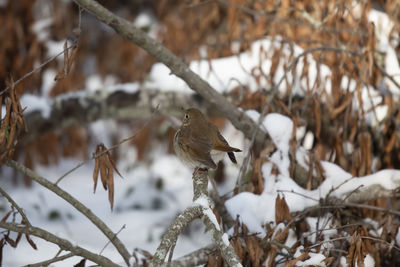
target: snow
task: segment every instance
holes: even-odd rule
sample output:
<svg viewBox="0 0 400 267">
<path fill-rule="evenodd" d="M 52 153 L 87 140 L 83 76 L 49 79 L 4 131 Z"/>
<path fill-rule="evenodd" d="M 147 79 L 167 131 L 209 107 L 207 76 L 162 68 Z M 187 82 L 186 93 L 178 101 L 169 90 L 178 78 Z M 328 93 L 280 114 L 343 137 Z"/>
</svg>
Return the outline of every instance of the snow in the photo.
<svg viewBox="0 0 400 267">
<path fill-rule="evenodd" d="M 240 84 L 244 84 L 254 91 L 260 88 L 270 88 L 268 82 L 260 72 L 268 73 L 271 67 L 272 62 L 266 52 L 276 49 L 280 49 L 283 41 L 278 37 L 274 39 L 267 37 L 267 38 L 253 42 L 249 51 L 245 52 L 229 57 L 216 59 L 211 61 L 206 60 L 194 61 L 190 63 L 189 68 L 209 83 L 215 89 L 220 92 L 228 91 Z M 148 79 L 144 84 L 144 88 L 155 88 L 163 90 L 182 92 L 191 92 L 187 85 L 179 78 L 171 74 L 171 71 L 165 65 L 158 63 L 153 66 Z M 330 92 L 330 81 L 324 82 L 330 76 L 330 72 L 327 66 L 320 64 L 318 65 L 309 54 L 306 57 L 311 69 L 319 67 L 319 73 L 322 77 L 321 87 Z M 284 73 L 283 69 L 285 63 L 288 63 L 292 49 L 288 44 L 283 43 L 283 55 L 273 78 L 274 83 L 278 83 L 281 79 Z M 293 89 L 293 93 L 300 93 L 302 87 L 306 86 L 306 78 L 303 78 L 297 87 Z M 309 71 L 309 80 L 312 85 L 316 80 L 317 71 Z M 294 56 L 300 55 L 304 50 L 298 46 L 293 45 Z M 301 73 L 304 64 L 304 60 L 300 60 L 296 67 L 297 73 Z M 279 87 L 279 92 L 286 92 L 286 87 L 285 83 L 281 83 Z M 298 77 L 293 78 L 291 73 L 287 74 L 289 81 L 295 79 L 299 80 Z M 250 73 L 261 76 L 258 82 Z"/>
<path fill-rule="evenodd" d="M 44 18 L 36 21 L 32 24 L 31 29 L 36 35 L 38 39 L 38 41 L 42 42 L 48 40 L 49 36 L 49 32 L 48 29 L 53 23 L 53 18 L 49 17 L 48 18 Z"/>
<path fill-rule="evenodd" d="M 64 179 L 60 186 L 75 197 L 85 205 L 110 227 L 113 232 L 118 232 L 125 224 L 125 228 L 117 235 L 127 247 L 129 251 L 136 247 L 154 252 L 160 241 L 162 234 L 174 219 L 177 214 L 192 203 L 192 188 L 191 173 L 181 165 L 175 157 L 166 155 L 157 158 L 149 167 L 141 165 L 130 170 L 120 166 L 129 166 L 125 163 L 121 165 L 118 161 L 118 167 L 124 178 L 115 177 L 115 204 L 114 211 L 110 210 L 106 192 L 100 186 L 93 195 L 92 171 L 94 166 L 92 162 L 83 166 Z M 60 234 L 72 242 L 96 253 L 100 252 L 108 240 L 88 219 L 81 215 L 72 207 L 55 194 L 34 183 L 29 192 L 29 198 L 26 197 L 26 188 L 10 186 L 5 189 L 25 211 L 31 222 L 35 226 L 39 226 L 53 233 Z M 38 247 L 38 251 L 34 251 L 26 241 L 21 242 L 16 249 L 5 246 L 3 252 L 7 257 L 3 258 L 3 266 L 19 266 L 48 259 L 56 255 L 59 248 L 35 237 L 31 237 Z M 177 258 L 208 244 L 212 241 L 209 233 L 204 234 L 204 226 L 199 222 L 194 221 L 188 229 L 188 234 L 180 235 L 173 257 Z M 46 167 L 38 165 L 36 171 L 53 182 L 64 173 L 80 162 L 63 158 L 60 165 Z M 102 254 L 117 263 L 124 265 L 123 260 L 110 243 Z M 79 258 L 75 257 L 61 262 L 55 266 L 71 266 L 79 262 Z M 160 178 L 163 182 L 163 190 L 157 190 L 155 185 Z M 49 214 L 56 211 L 58 217 L 50 221 Z M 1 197 L 0 205 L 5 204 L 9 206 L 5 200 Z M 167 171 L 162 174 L 161 166 Z M 31 255 L 28 257 L 21 257 L 21 255 Z M 125 155 L 120 155 L 122 160 Z"/>
<path fill-rule="evenodd" d="M 195 200 L 193 204 L 195 205 L 199 205 L 205 208 L 208 208 L 209 207 L 209 203 L 207 197 L 203 195 L 200 196 L 200 197 Z"/>
<path fill-rule="evenodd" d="M 271 138 L 278 149 L 285 153 L 288 153 L 289 149 L 288 145 L 292 135 L 293 128 L 293 124 L 292 120 L 285 116 L 277 113 L 270 113 L 265 117 L 264 124 Z"/>
<path fill-rule="evenodd" d="M 329 162 L 321 161 L 321 165 L 325 172 L 326 179 L 316 190 L 307 190 L 299 186 L 289 175 L 289 161 L 288 149 L 293 125 L 288 117 L 277 114 L 268 114 L 264 119 L 263 124 L 277 147 L 277 149 L 270 157 L 270 162 L 262 164 L 262 174 L 264 178 L 264 192 L 260 195 L 244 192 L 237 195 L 226 201 L 225 205 L 232 218 L 239 216 L 241 222 L 245 223 L 251 233 L 257 233 L 260 237 L 264 237 L 266 233 L 263 225 L 269 222 L 274 222 L 275 216 L 275 212 L 273 208 L 278 193 L 283 194 L 291 212 L 304 210 L 305 208 L 317 205 L 320 198 L 324 198 L 328 194 L 341 198 L 345 197 L 348 193 L 353 192 L 355 188 L 361 187 L 366 187 L 377 184 L 388 190 L 392 190 L 400 186 L 400 171 L 396 170 L 384 170 L 362 177 L 354 177 L 335 164 Z M 278 167 L 280 174 L 272 174 L 273 166 Z M 307 156 L 300 149 L 297 156 L 302 157 Z M 308 162 L 304 158 L 303 163 Z"/>
<path fill-rule="evenodd" d="M 346 257 L 342 256 L 340 258 L 340 263 L 343 267 L 347 267 L 348 266 L 347 262 Z"/>
<path fill-rule="evenodd" d="M 50 116 L 51 111 L 51 107 L 49 99 L 30 94 L 24 94 L 20 99 L 21 106 L 24 110 L 25 106 L 26 108 L 24 111 L 25 114 L 29 112 L 29 113 L 35 111 L 40 111 L 43 117 L 45 118 L 49 118 Z"/>
<path fill-rule="evenodd" d="M 222 237 L 222 240 L 226 246 L 229 246 L 230 245 L 229 238 L 227 234 L 228 233 L 224 233 Z"/>
<path fill-rule="evenodd" d="M 66 40 L 62 40 L 58 41 L 48 40 L 46 43 L 47 52 L 47 56 L 49 57 L 53 57 L 56 56 L 64 51 L 64 45 Z M 57 61 L 62 62 L 64 61 L 64 57 L 63 56 L 59 56 L 58 58 L 57 56 Z M 68 43 L 67 46 L 68 47 L 69 47 Z"/>
<path fill-rule="evenodd" d="M 373 258 L 370 254 L 367 254 L 364 259 L 364 267 L 375 267 L 375 262 Z"/>
<path fill-rule="evenodd" d="M 203 211 L 204 215 L 206 215 L 213 224 L 217 231 L 221 231 L 221 229 L 216 217 L 212 210 L 209 208 L 205 208 Z"/>
</svg>

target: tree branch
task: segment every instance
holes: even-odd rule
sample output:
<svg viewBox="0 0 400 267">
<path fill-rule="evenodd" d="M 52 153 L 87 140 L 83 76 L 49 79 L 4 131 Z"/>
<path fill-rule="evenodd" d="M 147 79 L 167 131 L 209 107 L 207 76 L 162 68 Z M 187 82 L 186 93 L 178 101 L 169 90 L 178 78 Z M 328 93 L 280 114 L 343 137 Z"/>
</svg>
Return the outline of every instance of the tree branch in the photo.
<svg viewBox="0 0 400 267">
<path fill-rule="evenodd" d="M 224 260 L 228 266 L 241 266 L 240 262 L 232 246 L 229 241 L 227 235 L 222 230 L 211 208 L 211 199 L 207 196 L 208 192 L 207 190 L 208 186 L 208 171 L 197 170 L 193 175 L 193 184 L 194 196 L 193 198 L 194 206 L 186 208 L 184 212 L 176 218 L 162 238 L 162 240 L 154 255 L 153 259 L 149 266 L 161 266 L 164 262 L 168 252 L 176 243 L 178 237 L 182 230 L 193 220 L 201 217 L 207 229 L 211 231 L 215 242 L 222 255 Z"/>
<path fill-rule="evenodd" d="M 75 255 L 83 257 L 96 263 L 102 266 L 109 266 L 118 267 L 120 266 L 111 261 L 107 258 L 103 256 L 95 254 L 85 249 L 73 244 L 69 241 L 61 238 L 55 235 L 40 228 L 35 227 L 31 226 L 20 225 L 13 223 L 4 222 L 0 221 L 0 227 L 8 230 L 20 233 L 32 235 L 43 239 L 57 245 L 64 250 L 69 251 Z"/>
<path fill-rule="evenodd" d="M 161 241 L 155 253 L 152 261 L 150 266 L 160 266 L 164 261 L 169 250 L 176 242 L 179 235 L 182 231 L 189 223 L 195 219 L 201 217 L 202 213 L 201 207 L 197 206 L 192 206 L 194 207 L 189 207 L 184 210 L 175 220 L 170 226 L 166 232 L 163 236 Z"/>
<path fill-rule="evenodd" d="M 23 219 L 27 226 L 31 226 L 31 224 L 24 212 L 22 208 L 9 196 L 7 192 L 5 192 L 0 186 L 0 192 L 10 203 L 19 213 Z"/>
<path fill-rule="evenodd" d="M 7 165 L 12 167 L 18 171 L 30 177 L 37 182 L 46 188 L 53 192 L 59 196 L 74 207 L 92 222 L 112 243 L 123 258 L 127 265 L 129 265 L 129 260 L 131 256 L 127 249 L 117 236 L 108 228 L 109 227 L 89 209 L 71 195 L 56 185 L 50 182 L 46 179 L 40 176 L 32 170 L 17 162 L 12 160 L 8 160 Z"/>
<path fill-rule="evenodd" d="M 72 253 L 68 253 L 66 254 L 61 256 L 57 256 L 51 259 L 43 261 L 37 263 L 31 264 L 26 265 L 25 267 L 38 267 L 47 266 L 51 264 L 52 263 L 62 261 L 66 259 L 74 256 L 74 254 Z"/>
<path fill-rule="evenodd" d="M 240 130 L 249 138 L 251 138 L 253 131 L 257 126 L 252 119 L 229 103 L 225 98 L 211 87 L 209 83 L 204 80 L 185 65 L 182 60 L 161 44 L 136 27 L 131 22 L 120 17 L 114 14 L 94 0 L 73 0 L 81 7 L 91 13 L 101 21 L 114 29 L 117 33 L 145 50 L 156 59 L 164 64 L 170 69 L 172 73 L 179 77 L 187 83 L 190 88 L 197 92 L 217 110 L 223 115 L 229 119 L 236 128 Z M 265 143 L 271 142 L 266 133 L 259 130 L 255 141 L 256 147 L 264 147 Z"/>
<path fill-rule="evenodd" d="M 198 266 L 204 264 L 208 262 L 209 255 L 215 253 L 217 249 L 217 245 L 213 244 L 195 251 L 184 256 L 171 262 L 171 267 L 179 267 L 194 266 Z M 165 263 L 161 266 L 166 267 L 167 267 L 167 263 Z"/>
</svg>

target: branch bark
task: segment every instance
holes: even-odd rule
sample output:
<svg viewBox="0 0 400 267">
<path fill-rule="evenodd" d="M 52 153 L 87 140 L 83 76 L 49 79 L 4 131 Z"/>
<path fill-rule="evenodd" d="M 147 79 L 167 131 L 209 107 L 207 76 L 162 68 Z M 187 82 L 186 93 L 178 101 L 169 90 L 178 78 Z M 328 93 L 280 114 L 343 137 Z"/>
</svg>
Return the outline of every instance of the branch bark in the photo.
<svg viewBox="0 0 400 267">
<path fill-rule="evenodd" d="M 184 256 L 171 262 L 170 266 L 173 267 L 197 266 L 205 264 L 207 264 L 209 256 L 217 251 L 217 245 L 213 244 L 195 251 Z M 169 265 L 165 263 L 161 266 L 166 267 Z"/>
<path fill-rule="evenodd" d="M 89 260 L 93 261 L 101 266 L 105 266 L 120 267 L 120 266 L 111 261 L 107 258 L 103 256 L 95 254 L 85 249 L 73 244 L 69 241 L 61 238 L 55 235 L 40 228 L 35 227 L 31 226 L 19 225 L 12 223 L 4 222 L 0 221 L 0 228 L 6 229 L 12 231 L 20 233 L 27 234 L 38 237 L 57 245 L 64 250 L 69 251 L 75 255 L 80 256 Z"/>
<path fill-rule="evenodd" d="M 207 188 L 208 182 L 208 172 L 198 170 L 193 175 L 193 183 L 194 195 L 193 199 L 194 205 L 188 208 L 180 215 L 176 219 L 164 235 L 160 244 L 155 253 L 150 266 L 161 266 L 164 262 L 168 252 L 176 243 L 178 236 L 181 232 L 190 222 L 197 218 L 201 218 L 207 229 L 212 232 L 213 238 L 217 247 L 220 251 L 225 262 L 228 266 L 242 266 L 232 246 L 218 223 L 216 218 L 211 208 L 211 200 L 208 196 Z"/>
<path fill-rule="evenodd" d="M 74 207 L 92 222 L 110 241 L 112 243 L 123 258 L 127 265 L 129 266 L 129 261 L 131 256 L 127 249 L 117 236 L 113 233 L 103 221 L 99 218 L 89 209 L 71 195 L 62 189 L 58 186 L 50 182 L 45 178 L 40 176 L 32 170 L 17 162 L 12 160 L 8 160 L 7 164 L 23 174 L 28 176 L 46 188 L 53 192 L 59 196 Z M 72 250 L 68 250 L 72 252 Z"/>
<path fill-rule="evenodd" d="M 74 2 L 84 9 L 91 13 L 98 19 L 111 27 L 120 35 L 142 48 L 159 61 L 163 63 L 170 69 L 172 73 L 184 80 L 190 88 L 197 92 L 217 110 L 223 115 L 229 119 L 236 128 L 240 130 L 250 139 L 253 132 L 257 125 L 244 113 L 239 110 L 230 103 L 220 94 L 211 87 L 209 83 L 204 80 L 185 65 L 182 60 L 161 44 L 136 27 L 129 21 L 122 18 L 114 14 L 94 0 L 74 0 Z M 266 133 L 259 130 L 255 140 L 256 147 L 262 147 L 271 142 Z"/>
</svg>

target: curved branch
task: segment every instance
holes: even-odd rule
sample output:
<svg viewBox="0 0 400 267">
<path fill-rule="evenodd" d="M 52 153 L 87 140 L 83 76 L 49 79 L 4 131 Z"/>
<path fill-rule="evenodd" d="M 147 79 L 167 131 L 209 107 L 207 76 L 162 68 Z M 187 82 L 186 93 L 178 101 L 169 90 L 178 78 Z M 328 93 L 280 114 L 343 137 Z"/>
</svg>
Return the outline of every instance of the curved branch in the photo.
<svg viewBox="0 0 400 267">
<path fill-rule="evenodd" d="M 64 250 L 69 251 L 75 255 L 83 257 L 96 263 L 102 266 L 107 266 L 120 267 L 120 265 L 115 264 L 107 258 L 103 256 L 95 254 L 85 249 L 73 244 L 69 241 L 61 238 L 55 235 L 40 228 L 35 227 L 31 226 L 27 227 L 28 226 L 23 226 L 13 223 L 9 223 L 0 221 L 0 227 L 8 230 L 20 233 L 32 235 L 43 239 L 57 245 Z"/>
<path fill-rule="evenodd" d="M 175 260 L 171 262 L 170 266 L 173 267 L 197 266 L 205 264 L 207 264 L 210 253 L 211 254 L 215 253 L 217 249 L 216 245 L 213 244 L 195 251 Z M 167 267 L 169 263 L 165 263 L 161 266 L 166 267 Z"/>
<path fill-rule="evenodd" d="M 58 186 L 50 182 L 46 179 L 40 176 L 32 170 L 17 162 L 12 160 L 8 160 L 7 164 L 15 169 L 20 172 L 30 177 L 37 182 L 59 196 L 74 207 L 92 222 L 107 237 L 112 243 L 123 258 L 125 262 L 129 265 L 129 261 L 131 256 L 127 249 L 117 236 L 113 233 L 103 221 L 99 218 L 89 209 L 71 195 L 62 189 Z"/>
<path fill-rule="evenodd" d="M 172 246 L 176 243 L 178 237 L 184 228 L 192 221 L 197 218 L 200 218 L 202 214 L 202 209 L 198 206 L 186 208 L 184 212 L 178 216 L 175 220 L 170 226 L 166 232 L 163 236 L 161 241 L 155 253 L 152 261 L 150 266 L 160 266 L 164 261 L 168 252 Z"/>
<path fill-rule="evenodd" d="M 163 264 L 168 252 L 176 243 L 178 237 L 182 230 L 193 220 L 201 217 L 207 229 L 211 231 L 217 248 L 221 251 L 222 256 L 225 262 L 229 266 L 242 266 L 233 248 L 228 239 L 228 237 L 221 229 L 211 208 L 211 200 L 207 195 L 208 175 L 208 171 L 197 170 L 193 175 L 193 190 L 194 188 L 193 206 L 186 208 L 184 212 L 176 218 L 164 235 L 160 244 L 155 253 L 150 266 L 160 266 Z M 175 262 L 174 264 L 180 265 L 182 263 Z"/>
</svg>

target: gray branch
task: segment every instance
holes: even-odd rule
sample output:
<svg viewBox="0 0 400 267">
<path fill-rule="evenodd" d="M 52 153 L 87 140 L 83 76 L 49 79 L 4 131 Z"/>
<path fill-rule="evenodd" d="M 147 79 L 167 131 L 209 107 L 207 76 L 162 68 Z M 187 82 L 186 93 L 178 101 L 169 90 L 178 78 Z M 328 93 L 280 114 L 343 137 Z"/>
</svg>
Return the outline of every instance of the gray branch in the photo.
<svg viewBox="0 0 400 267">
<path fill-rule="evenodd" d="M 103 256 L 93 253 L 85 249 L 73 244 L 69 241 L 61 238 L 55 235 L 40 228 L 34 227 L 32 226 L 20 225 L 13 223 L 4 222 L 0 221 L 0 228 L 1 228 L 16 232 L 35 236 L 43 239 L 54 244 L 58 245 L 62 250 L 69 251 L 75 255 L 80 256 L 87 259 L 92 261 L 102 266 L 110 266 L 120 267 L 120 265 L 115 264 L 107 258 Z"/>
<path fill-rule="evenodd" d="M 196 171 L 193 175 L 193 183 L 194 195 L 193 199 L 194 205 L 185 209 L 183 213 L 176 218 L 162 238 L 162 240 L 154 255 L 153 259 L 149 266 L 159 266 L 163 265 L 168 252 L 176 243 L 178 237 L 182 230 L 193 220 L 201 217 L 208 230 L 212 232 L 213 238 L 217 246 L 221 253 L 224 260 L 228 266 L 241 266 L 240 262 L 232 246 L 229 241 L 226 244 L 223 240 L 224 233 L 220 227 L 221 226 L 215 224 L 216 219 L 211 208 L 211 199 L 207 196 L 208 172 L 204 171 Z M 175 261 L 170 264 L 173 266 L 181 266 L 181 261 Z M 188 257 L 184 260 L 187 261 Z M 211 218 L 212 215 L 215 218 Z M 200 259 L 197 256 L 196 259 Z"/>
<path fill-rule="evenodd" d="M 99 218 L 89 209 L 67 192 L 62 189 L 58 186 L 52 183 L 46 179 L 42 177 L 30 169 L 21 164 L 17 162 L 12 160 L 8 160 L 7 164 L 23 174 L 28 176 L 38 183 L 59 196 L 74 207 L 92 222 L 112 243 L 123 258 L 127 265 L 129 266 L 129 260 L 131 256 L 127 249 L 117 236 L 113 233 L 103 221 Z"/>
<path fill-rule="evenodd" d="M 250 139 L 256 127 L 256 123 L 244 113 L 235 107 L 223 96 L 210 86 L 210 84 L 188 68 L 182 60 L 161 44 L 136 27 L 131 22 L 116 15 L 101 5 L 97 1 L 91 0 L 74 0 L 79 6 L 91 13 L 98 19 L 111 27 L 120 35 L 145 50 L 156 59 L 166 65 L 171 71 L 171 73 L 176 75 L 186 82 L 189 87 L 198 93 L 218 111 L 230 120 L 235 127 L 240 130 Z M 257 147 L 262 148 L 267 143 L 271 142 L 264 131 L 258 131 L 255 143 Z"/>
<path fill-rule="evenodd" d="M 51 259 L 43 261 L 37 263 L 31 264 L 26 265 L 25 267 L 37 267 L 48 266 L 53 263 L 56 262 L 62 261 L 69 258 L 74 256 L 74 254 L 72 253 L 68 253 L 66 254 L 61 256 L 57 256 Z"/>
<path fill-rule="evenodd" d="M 216 253 L 217 249 L 216 245 L 213 244 L 195 251 L 184 256 L 171 262 L 170 266 L 173 267 L 178 267 L 197 266 L 207 264 L 209 256 L 210 255 Z M 161 266 L 166 267 L 169 265 L 165 263 Z"/>
<path fill-rule="evenodd" d="M 161 241 L 155 253 L 152 261 L 150 266 L 160 266 L 164 261 L 170 248 L 177 242 L 177 238 L 186 226 L 192 221 L 197 218 L 200 218 L 202 214 L 202 209 L 198 206 L 192 206 L 194 207 L 189 207 L 184 210 L 175 220 L 170 226 L 166 232 L 163 236 Z"/>
</svg>

